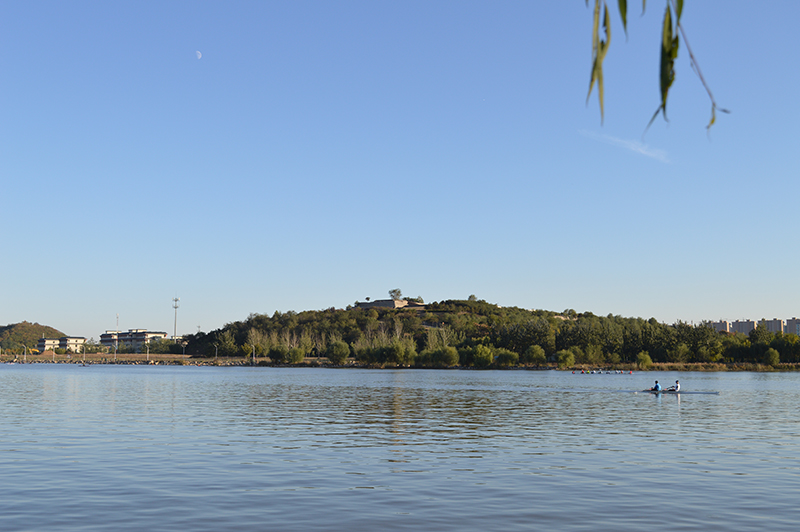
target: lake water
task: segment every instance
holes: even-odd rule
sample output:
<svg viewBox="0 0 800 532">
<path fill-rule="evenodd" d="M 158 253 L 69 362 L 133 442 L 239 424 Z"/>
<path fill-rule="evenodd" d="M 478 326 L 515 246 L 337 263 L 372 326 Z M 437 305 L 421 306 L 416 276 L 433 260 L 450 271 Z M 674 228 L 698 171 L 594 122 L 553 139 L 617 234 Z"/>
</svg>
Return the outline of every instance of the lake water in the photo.
<svg viewBox="0 0 800 532">
<path fill-rule="evenodd" d="M 674 530 L 796 530 L 800 521 L 800 375 L 783 373 L 642 373 L 630 375 L 574 375 L 569 372 L 312 369 L 42 365 L 0 365 L 0 527 L 1 531 L 188 530 L 194 531 L 273 530 L 637 530 L 668 527 Z M 686 391 L 721 391 L 719 395 L 657 396 L 625 392 L 650 387 L 655 378 L 666 384 L 679 380 Z"/>
</svg>

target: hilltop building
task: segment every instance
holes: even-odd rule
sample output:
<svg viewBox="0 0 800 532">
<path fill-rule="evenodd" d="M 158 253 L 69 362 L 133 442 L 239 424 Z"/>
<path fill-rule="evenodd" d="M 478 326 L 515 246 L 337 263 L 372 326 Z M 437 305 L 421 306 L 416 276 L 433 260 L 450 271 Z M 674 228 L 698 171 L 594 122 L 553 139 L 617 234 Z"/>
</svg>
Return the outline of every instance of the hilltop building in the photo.
<svg viewBox="0 0 800 532">
<path fill-rule="evenodd" d="M 158 340 L 167 338 L 167 333 L 163 332 L 147 331 L 147 329 L 130 329 L 126 332 L 116 331 L 107 331 L 99 336 L 101 345 L 106 346 L 112 349 L 116 346 L 124 345 L 137 350 L 142 346 L 149 343 L 154 339 Z"/>
<path fill-rule="evenodd" d="M 364 302 L 357 302 L 354 308 L 357 309 L 381 308 L 398 309 L 406 309 L 425 310 L 425 305 L 414 301 L 390 299 L 386 300 L 379 300 Z"/>
</svg>

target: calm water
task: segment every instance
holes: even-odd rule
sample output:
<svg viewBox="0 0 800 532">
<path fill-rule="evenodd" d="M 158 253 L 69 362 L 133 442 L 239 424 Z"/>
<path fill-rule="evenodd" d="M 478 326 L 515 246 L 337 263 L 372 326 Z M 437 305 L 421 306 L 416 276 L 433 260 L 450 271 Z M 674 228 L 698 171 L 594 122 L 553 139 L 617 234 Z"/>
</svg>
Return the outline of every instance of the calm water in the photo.
<svg viewBox="0 0 800 532">
<path fill-rule="evenodd" d="M 800 521 L 797 497 L 800 492 L 800 375 L 736 373 L 646 373 L 630 375 L 577 375 L 561 372 L 507 371 L 427 371 L 35 365 L 0 365 L 0 531 L 205 530 L 637 530 L 665 526 L 678 530 L 796 530 Z M 655 396 L 622 392 L 649 387 L 654 379 L 669 383 L 679 378 L 685 390 L 721 391 L 720 395 Z"/>
</svg>

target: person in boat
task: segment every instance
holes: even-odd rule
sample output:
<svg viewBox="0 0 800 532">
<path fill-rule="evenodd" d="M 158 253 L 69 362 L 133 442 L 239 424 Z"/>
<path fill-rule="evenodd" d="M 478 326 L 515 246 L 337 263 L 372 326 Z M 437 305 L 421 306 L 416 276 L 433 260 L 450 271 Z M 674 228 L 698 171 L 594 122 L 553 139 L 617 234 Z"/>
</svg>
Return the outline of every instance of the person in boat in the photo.
<svg viewBox="0 0 800 532">
<path fill-rule="evenodd" d="M 662 387 L 656 379 L 654 387 L 653 387 L 649 390 L 655 392 L 660 392 L 662 391 Z"/>
<path fill-rule="evenodd" d="M 676 380 L 674 385 L 668 388 L 666 391 L 677 392 L 681 391 L 680 390 L 680 384 L 678 380 Z"/>
</svg>

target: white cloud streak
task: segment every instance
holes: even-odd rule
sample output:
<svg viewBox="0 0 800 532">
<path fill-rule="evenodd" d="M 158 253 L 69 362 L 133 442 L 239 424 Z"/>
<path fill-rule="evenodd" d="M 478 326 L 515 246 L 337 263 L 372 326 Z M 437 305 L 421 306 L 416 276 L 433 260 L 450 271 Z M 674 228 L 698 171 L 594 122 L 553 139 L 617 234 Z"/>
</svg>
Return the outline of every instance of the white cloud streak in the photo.
<svg viewBox="0 0 800 532">
<path fill-rule="evenodd" d="M 666 163 L 670 162 L 668 157 L 666 151 L 649 147 L 649 146 L 641 142 L 633 140 L 626 140 L 603 134 L 599 134 L 581 129 L 579 133 L 584 136 L 595 140 L 620 147 L 660 161 Z"/>
</svg>

